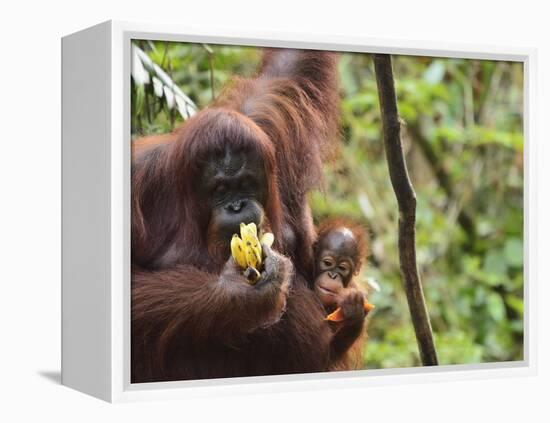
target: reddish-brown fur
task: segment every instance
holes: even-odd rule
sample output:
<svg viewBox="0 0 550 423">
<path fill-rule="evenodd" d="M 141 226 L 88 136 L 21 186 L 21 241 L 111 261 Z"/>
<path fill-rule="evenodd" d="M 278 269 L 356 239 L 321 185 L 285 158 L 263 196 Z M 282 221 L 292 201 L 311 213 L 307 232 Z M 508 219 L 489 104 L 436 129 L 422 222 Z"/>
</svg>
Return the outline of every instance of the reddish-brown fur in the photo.
<svg viewBox="0 0 550 423">
<path fill-rule="evenodd" d="M 260 73 L 253 79 L 237 79 L 226 88 L 215 103 L 186 122 L 171 134 L 134 141 L 132 168 L 132 382 L 140 382 L 323 371 L 328 369 L 334 356 L 330 343 L 333 334 L 323 320 L 324 312 L 309 287 L 312 281 L 314 229 L 305 194 L 320 183 L 322 159 L 329 153 L 331 142 L 337 137 L 338 105 L 338 89 L 336 75 L 336 57 L 333 53 L 295 50 L 268 50 L 264 54 Z M 210 155 L 228 144 L 250 148 L 263 162 L 268 181 L 268 198 L 265 210 L 268 223 L 276 238 L 274 249 L 289 257 L 293 266 L 292 278 L 280 288 L 287 292 L 286 307 L 282 309 L 281 298 L 270 285 L 260 290 L 229 278 L 223 267 L 230 251 L 221 256 L 208 242 L 208 211 L 198 199 L 195 190 L 199 168 Z"/>
<path fill-rule="evenodd" d="M 327 322 L 331 327 L 334 333 L 333 342 L 333 357 L 331 360 L 330 369 L 338 371 L 358 369 L 362 368 L 363 360 L 363 350 L 367 336 L 366 330 L 364 328 L 364 320 L 351 325 L 343 325 L 341 322 L 337 323 Z M 347 291 L 355 290 L 366 294 L 355 281 L 355 277 L 359 272 L 368 253 L 368 247 L 366 231 L 362 226 L 349 219 L 338 218 L 340 219 L 327 219 L 319 224 L 317 240 L 321 240 L 326 234 L 334 230 L 344 227 L 348 229 L 352 232 L 357 244 L 357 255 L 351 259 L 355 262 L 355 270 L 353 275 L 346 288 Z M 335 311 L 331 309 L 324 311 L 329 312 Z"/>
</svg>

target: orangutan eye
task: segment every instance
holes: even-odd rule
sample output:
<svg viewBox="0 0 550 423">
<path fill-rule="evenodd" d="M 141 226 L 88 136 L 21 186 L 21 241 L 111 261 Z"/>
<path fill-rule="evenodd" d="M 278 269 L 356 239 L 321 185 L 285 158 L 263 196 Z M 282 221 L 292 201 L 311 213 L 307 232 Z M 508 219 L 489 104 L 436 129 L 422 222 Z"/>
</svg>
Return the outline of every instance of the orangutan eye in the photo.
<svg viewBox="0 0 550 423">
<path fill-rule="evenodd" d="M 326 259 L 323 259 L 323 264 L 327 267 L 332 267 L 333 265 L 334 264 L 332 260 L 328 258 L 324 258 Z"/>
<path fill-rule="evenodd" d="M 249 178 L 245 178 L 240 182 L 240 186 L 239 187 L 241 192 L 246 192 L 253 191 L 254 189 L 254 183 L 253 179 Z"/>
<path fill-rule="evenodd" d="M 224 184 L 220 184 L 216 186 L 214 190 L 214 194 L 219 195 L 220 195 L 224 194 L 227 189 L 227 186 Z"/>
<path fill-rule="evenodd" d="M 345 264 L 340 264 L 338 267 L 338 268 L 343 274 L 347 274 L 349 271 L 349 269 L 347 265 Z"/>
</svg>

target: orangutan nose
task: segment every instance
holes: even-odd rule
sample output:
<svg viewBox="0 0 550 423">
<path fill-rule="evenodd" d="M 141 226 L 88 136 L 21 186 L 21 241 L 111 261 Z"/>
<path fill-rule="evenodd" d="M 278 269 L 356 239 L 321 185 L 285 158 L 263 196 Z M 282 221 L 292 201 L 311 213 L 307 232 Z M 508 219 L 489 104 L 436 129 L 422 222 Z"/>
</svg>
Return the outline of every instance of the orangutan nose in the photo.
<svg viewBox="0 0 550 423">
<path fill-rule="evenodd" d="M 246 207 L 247 201 L 245 200 L 236 200 L 227 205 L 226 209 L 227 208 L 230 211 L 234 213 L 239 213 L 243 209 Z"/>
<path fill-rule="evenodd" d="M 331 279 L 336 279 L 337 277 L 337 273 L 330 271 L 329 270 L 328 274 Z"/>
</svg>

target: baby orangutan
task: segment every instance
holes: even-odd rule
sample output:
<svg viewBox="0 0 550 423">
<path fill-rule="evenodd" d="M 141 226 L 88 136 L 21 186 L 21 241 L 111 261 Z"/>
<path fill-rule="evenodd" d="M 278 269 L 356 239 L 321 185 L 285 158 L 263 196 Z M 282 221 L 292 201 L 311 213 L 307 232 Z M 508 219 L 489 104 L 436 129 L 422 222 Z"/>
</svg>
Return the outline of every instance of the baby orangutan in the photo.
<svg viewBox="0 0 550 423">
<path fill-rule="evenodd" d="M 331 220 L 323 223 L 318 230 L 318 237 L 315 247 L 315 275 L 314 290 L 328 314 L 327 319 L 333 330 L 331 369 L 336 370 L 347 370 L 355 368 L 361 364 L 362 356 L 364 318 L 373 306 L 367 303 L 365 295 L 359 288 L 353 279 L 360 271 L 363 259 L 366 255 L 366 242 L 363 228 L 348 221 L 336 220 Z"/>
</svg>

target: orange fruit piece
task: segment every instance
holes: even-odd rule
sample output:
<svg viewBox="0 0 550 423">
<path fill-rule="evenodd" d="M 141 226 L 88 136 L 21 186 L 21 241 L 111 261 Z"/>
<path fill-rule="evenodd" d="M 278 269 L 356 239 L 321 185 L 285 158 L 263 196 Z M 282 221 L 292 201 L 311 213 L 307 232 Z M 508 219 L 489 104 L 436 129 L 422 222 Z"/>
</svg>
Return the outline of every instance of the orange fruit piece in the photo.
<svg viewBox="0 0 550 423">
<path fill-rule="evenodd" d="M 325 320 L 335 322 L 339 322 L 344 320 L 344 317 L 343 312 L 341 307 L 338 307 L 336 310 L 325 317 Z"/>
<path fill-rule="evenodd" d="M 364 305 L 364 309 L 366 314 L 367 314 L 375 308 L 375 305 L 368 303 L 367 299 L 366 301 L 365 299 Z"/>
<path fill-rule="evenodd" d="M 339 306 L 336 310 L 325 317 L 325 320 L 335 322 L 340 322 L 344 320 L 343 310 Z M 366 301 L 365 299 L 364 306 L 364 308 L 366 315 L 376 307 L 372 304 L 368 303 L 367 299 Z"/>
</svg>

